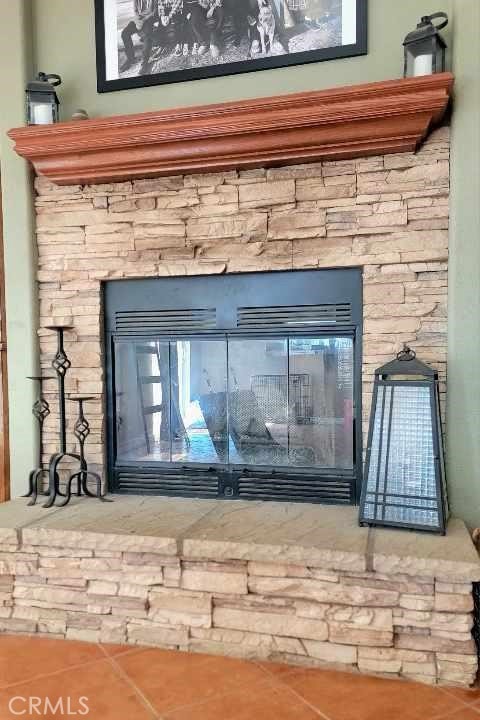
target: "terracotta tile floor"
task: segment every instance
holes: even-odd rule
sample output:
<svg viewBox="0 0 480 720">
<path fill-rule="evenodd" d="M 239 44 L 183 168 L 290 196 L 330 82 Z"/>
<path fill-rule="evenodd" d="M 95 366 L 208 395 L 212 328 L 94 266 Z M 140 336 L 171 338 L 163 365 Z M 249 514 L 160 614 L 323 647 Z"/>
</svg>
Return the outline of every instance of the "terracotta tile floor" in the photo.
<svg viewBox="0 0 480 720">
<path fill-rule="evenodd" d="M 16 718 L 54 720 L 63 717 L 84 717 L 90 720 L 316 720 L 468 720 L 480 720 L 480 690 L 440 689 L 418 684 L 323 670 L 310 670 L 271 664 L 153 649 L 98 645 L 40 638 L 0 636 L 0 720 Z"/>
</svg>

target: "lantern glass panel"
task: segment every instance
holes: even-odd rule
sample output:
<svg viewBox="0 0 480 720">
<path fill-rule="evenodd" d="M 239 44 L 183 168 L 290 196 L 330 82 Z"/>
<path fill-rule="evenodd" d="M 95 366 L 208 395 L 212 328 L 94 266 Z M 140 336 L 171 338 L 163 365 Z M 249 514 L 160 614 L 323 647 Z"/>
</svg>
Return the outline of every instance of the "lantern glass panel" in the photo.
<svg viewBox="0 0 480 720">
<path fill-rule="evenodd" d="M 54 108 L 50 102 L 41 102 L 31 101 L 29 104 L 29 115 L 28 120 L 30 124 L 40 125 L 45 124 L 51 124 L 55 122 L 54 115 Z"/>
<path fill-rule="evenodd" d="M 27 120 L 29 124 L 36 125 L 45 125 L 55 123 L 59 121 L 59 104 L 55 92 L 46 92 L 34 91 L 27 91 Z"/>
<path fill-rule="evenodd" d="M 369 463 L 364 511 L 364 521 L 378 521 L 386 523 L 411 525 L 435 528 L 439 526 L 439 514 L 433 434 L 436 430 L 432 426 L 432 399 L 433 385 L 412 383 L 405 384 L 387 383 L 379 383 L 377 394 Z"/>
<path fill-rule="evenodd" d="M 406 77 L 414 77 L 432 74 L 435 70 L 435 56 L 436 44 L 434 38 L 429 37 L 423 40 L 419 40 L 406 46 Z"/>
</svg>

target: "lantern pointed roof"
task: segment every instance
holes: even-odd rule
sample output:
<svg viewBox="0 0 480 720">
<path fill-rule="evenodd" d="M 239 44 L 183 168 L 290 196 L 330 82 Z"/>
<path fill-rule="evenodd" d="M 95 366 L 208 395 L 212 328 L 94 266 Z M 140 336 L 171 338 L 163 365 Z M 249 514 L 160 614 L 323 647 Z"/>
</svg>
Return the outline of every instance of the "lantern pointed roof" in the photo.
<svg viewBox="0 0 480 720">
<path fill-rule="evenodd" d="M 436 370 L 423 362 L 417 360 L 415 352 L 405 345 L 403 350 L 397 354 L 396 358 L 375 370 L 375 375 L 380 376 L 405 375 L 432 377 L 436 377 L 438 374 Z"/>
</svg>

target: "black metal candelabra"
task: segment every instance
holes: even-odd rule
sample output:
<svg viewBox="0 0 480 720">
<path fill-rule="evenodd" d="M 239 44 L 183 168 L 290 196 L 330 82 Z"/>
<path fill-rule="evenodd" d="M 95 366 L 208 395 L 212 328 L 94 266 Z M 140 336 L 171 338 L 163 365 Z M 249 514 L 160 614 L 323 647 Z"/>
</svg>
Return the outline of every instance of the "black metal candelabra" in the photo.
<svg viewBox="0 0 480 720">
<path fill-rule="evenodd" d="M 57 505 L 64 506 L 70 501 L 72 494 L 72 485 L 77 479 L 77 496 L 85 495 L 103 500 L 101 479 L 99 475 L 89 470 L 85 455 L 85 443 L 90 431 L 90 427 L 83 410 L 83 402 L 94 398 L 81 397 L 71 398 L 79 403 L 79 414 L 74 429 L 74 434 L 79 444 L 79 453 L 67 451 L 65 377 L 72 364 L 65 351 L 64 344 L 64 332 L 71 329 L 71 326 L 59 325 L 45 328 L 57 332 L 57 350 L 52 362 L 52 366 L 56 372 L 58 383 L 59 426 L 59 451 L 50 457 L 48 472 L 48 498 L 43 507 L 48 508 L 54 505 L 58 497 L 65 498 Z M 60 483 L 59 466 L 65 458 L 71 458 L 79 463 L 79 469 L 70 475 L 67 481 L 65 494 L 60 490 Z M 29 483 L 29 492 L 27 496 L 32 498 L 28 505 L 35 504 L 38 493 L 38 479 L 48 470 L 43 470 L 40 458 L 39 467 L 30 474 Z M 39 404 L 34 405 L 34 413 L 40 424 L 41 439 L 40 446 L 43 442 L 43 425 L 45 418 L 51 413 L 48 405 L 42 395 Z M 96 492 L 92 493 L 88 487 L 88 480 L 89 476 L 94 478 L 96 483 Z"/>
<path fill-rule="evenodd" d="M 29 475 L 29 487 L 28 492 L 22 497 L 30 497 L 29 505 L 35 505 L 38 495 L 40 483 L 43 475 L 48 475 L 48 470 L 43 467 L 43 428 L 45 420 L 50 414 L 50 408 L 48 403 L 43 394 L 43 382 L 54 378 L 38 376 L 29 376 L 28 379 L 35 381 L 39 383 L 39 395 L 32 407 L 32 413 L 37 420 L 39 428 L 39 450 L 37 467 L 32 470 Z"/>
<path fill-rule="evenodd" d="M 69 398 L 78 404 L 78 416 L 74 428 L 74 434 L 79 444 L 80 470 L 71 474 L 66 484 L 66 499 L 57 504 L 61 507 L 65 506 L 70 501 L 72 493 L 72 486 L 75 480 L 77 481 L 77 496 L 85 495 L 91 497 L 95 497 L 103 501 L 107 501 L 102 494 L 102 484 L 101 477 L 96 473 L 88 469 L 88 465 L 85 459 L 85 455 L 84 448 L 86 440 L 90 433 L 90 425 L 84 414 L 83 403 L 96 398 L 89 396 L 79 396 Z M 87 482 L 89 476 L 95 479 L 96 487 L 96 491 L 94 494 L 89 490 Z"/>
</svg>

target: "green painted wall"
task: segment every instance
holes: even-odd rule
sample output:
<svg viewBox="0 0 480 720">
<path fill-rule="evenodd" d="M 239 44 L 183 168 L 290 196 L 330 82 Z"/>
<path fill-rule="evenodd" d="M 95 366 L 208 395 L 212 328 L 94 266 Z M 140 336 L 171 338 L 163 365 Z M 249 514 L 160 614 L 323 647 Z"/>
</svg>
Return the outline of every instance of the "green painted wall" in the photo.
<svg viewBox="0 0 480 720">
<path fill-rule="evenodd" d="M 480 0 L 369 0 L 369 54 L 363 57 L 208 80 L 97 95 L 96 90 L 93 0 L 16 0 L 4 3 L 0 39 L 0 66 L 7 69 L 11 89 L 5 108 L 0 100 L 0 151 L 3 179 L 10 387 L 12 475 L 13 495 L 22 492 L 35 449 L 33 425 L 26 419 L 33 394 L 23 379 L 36 365 L 36 306 L 30 183 L 24 163 L 11 152 L 5 129 L 23 123 L 23 88 L 29 72 L 29 46 L 33 44 L 33 69 L 61 73 L 64 82 L 60 89 L 64 119 L 68 119 L 75 108 L 84 107 L 92 116 L 146 111 L 167 107 L 215 102 L 395 78 L 402 74 L 402 40 L 421 15 L 444 8 L 452 18 L 445 38 L 454 49 L 452 60 L 457 86 L 453 126 L 452 169 L 452 241 L 450 284 L 450 337 L 448 417 L 449 486 L 453 509 L 472 525 L 480 525 L 480 416 L 480 374 L 474 372 L 480 357 L 480 179 Z M 31 4 L 33 12 L 33 29 L 30 35 L 28 14 L 22 11 Z"/>
<path fill-rule="evenodd" d="M 61 74 L 65 83 L 60 87 L 64 119 L 68 119 L 76 108 L 84 107 L 91 116 L 138 112 L 176 106 L 219 102 L 243 98 L 264 96 L 395 78 L 403 74 L 403 53 L 402 42 L 407 32 L 413 28 L 421 15 L 437 11 L 440 5 L 449 12 L 452 0 L 399 0 L 369 0 L 369 55 L 360 57 L 225 77 L 103 94 L 96 94 L 95 44 L 93 0 L 33 0 L 34 20 L 34 40 L 37 69 Z M 445 37 L 449 43 L 449 31 Z"/>
<path fill-rule="evenodd" d="M 479 0 L 455 0 L 455 14 L 453 67 L 456 77 L 452 144 L 452 219 L 450 243 L 449 288 L 449 335 L 447 440 L 450 495 L 454 511 L 472 526 L 480 526 L 480 4 Z"/>
<path fill-rule="evenodd" d="M 31 75 L 31 9 L 29 0 L 17 0 L 2 3 L 2 24 L 0 28 L 0 65 L 4 70 L 4 77 L 8 77 L 9 92 L 0 107 L 0 150 L 3 205 L 4 242 L 6 284 L 5 289 L 6 298 L 8 359 L 12 496 L 24 491 L 29 472 L 34 465 L 36 454 L 36 439 L 31 412 L 34 389 L 33 384 L 24 378 L 37 370 L 37 299 L 35 277 L 35 249 L 32 212 L 31 173 L 26 163 L 13 152 L 11 142 L 6 135 L 7 129 L 24 123 L 24 90 L 26 81 Z"/>
</svg>

